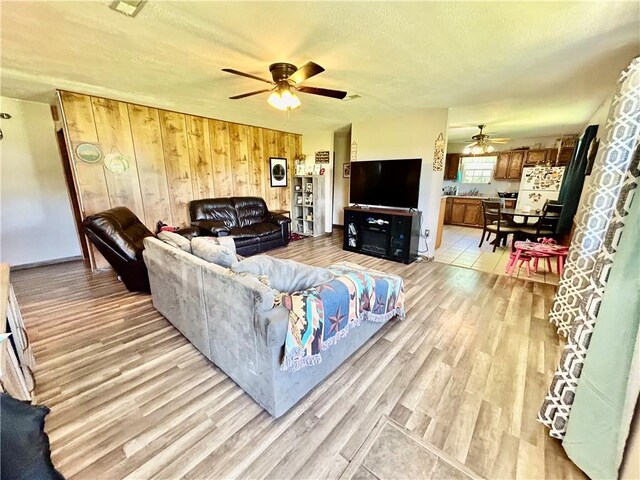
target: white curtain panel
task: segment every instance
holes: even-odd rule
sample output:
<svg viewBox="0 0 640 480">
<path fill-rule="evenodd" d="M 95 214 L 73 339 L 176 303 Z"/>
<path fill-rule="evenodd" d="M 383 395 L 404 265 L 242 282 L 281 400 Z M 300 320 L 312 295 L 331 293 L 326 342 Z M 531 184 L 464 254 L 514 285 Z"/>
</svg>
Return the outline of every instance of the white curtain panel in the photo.
<svg viewBox="0 0 640 480">
<path fill-rule="evenodd" d="M 638 182 L 638 143 L 640 136 L 640 57 L 633 60 L 628 68 L 622 72 L 606 123 L 604 142 L 600 142 L 602 151 L 594 167 L 592 177 L 585 198 L 576 218 L 576 226 L 565 267 L 550 314 L 550 321 L 556 325 L 560 334 L 569 338 L 538 419 L 551 429 L 551 437 L 563 438 L 574 397 L 597 317 L 599 307 L 620 238 L 624 230 L 626 216 Z"/>
</svg>

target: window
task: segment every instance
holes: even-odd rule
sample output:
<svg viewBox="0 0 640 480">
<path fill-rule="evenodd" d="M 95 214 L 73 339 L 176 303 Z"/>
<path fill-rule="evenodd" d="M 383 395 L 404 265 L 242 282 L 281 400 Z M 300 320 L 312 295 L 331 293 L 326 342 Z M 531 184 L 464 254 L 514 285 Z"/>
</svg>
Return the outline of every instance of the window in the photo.
<svg viewBox="0 0 640 480">
<path fill-rule="evenodd" d="M 494 167 L 497 157 L 495 156 L 487 156 L 485 157 L 463 157 L 461 160 L 461 182 L 469 184 L 490 184 Z"/>
</svg>

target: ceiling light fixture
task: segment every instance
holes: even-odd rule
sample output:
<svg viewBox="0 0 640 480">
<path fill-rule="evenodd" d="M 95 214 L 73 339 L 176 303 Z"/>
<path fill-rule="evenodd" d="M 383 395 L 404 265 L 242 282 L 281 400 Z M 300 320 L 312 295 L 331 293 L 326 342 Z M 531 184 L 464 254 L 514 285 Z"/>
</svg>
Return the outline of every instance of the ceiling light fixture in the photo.
<svg viewBox="0 0 640 480">
<path fill-rule="evenodd" d="M 110 8 L 123 14 L 131 17 L 135 17 L 138 14 L 145 2 L 145 0 L 117 0 L 111 3 Z"/>
<path fill-rule="evenodd" d="M 271 106 L 281 111 L 292 110 L 300 107 L 301 103 L 297 95 L 291 91 L 290 87 L 287 85 L 278 88 L 272 92 L 267 101 Z"/>
<path fill-rule="evenodd" d="M 467 155 L 471 154 L 474 155 L 480 155 L 482 154 L 493 153 L 496 149 L 491 145 L 483 141 L 481 141 L 476 143 L 476 144 L 472 146 L 470 145 L 466 147 L 462 152 Z"/>
</svg>

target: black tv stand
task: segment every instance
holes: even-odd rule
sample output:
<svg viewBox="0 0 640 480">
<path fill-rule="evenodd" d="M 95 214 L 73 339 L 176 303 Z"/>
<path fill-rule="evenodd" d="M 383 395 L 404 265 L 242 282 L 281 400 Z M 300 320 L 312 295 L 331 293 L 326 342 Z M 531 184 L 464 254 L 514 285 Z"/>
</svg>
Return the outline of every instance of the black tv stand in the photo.
<svg viewBox="0 0 640 480">
<path fill-rule="evenodd" d="M 411 263 L 417 259 L 420 230 L 420 211 L 412 211 L 351 206 L 344 208 L 344 228 L 343 249 L 404 263 Z"/>
</svg>

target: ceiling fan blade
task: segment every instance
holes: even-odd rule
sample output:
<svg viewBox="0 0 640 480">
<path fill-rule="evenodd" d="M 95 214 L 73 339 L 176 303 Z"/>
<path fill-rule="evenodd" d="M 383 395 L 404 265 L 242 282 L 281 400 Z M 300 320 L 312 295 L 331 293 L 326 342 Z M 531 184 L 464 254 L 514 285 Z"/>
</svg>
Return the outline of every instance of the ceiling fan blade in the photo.
<svg viewBox="0 0 640 480">
<path fill-rule="evenodd" d="M 258 77 L 254 75 L 242 72 L 234 69 L 224 68 L 222 71 L 249 78 L 267 83 L 274 85 L 274 82 Z"/>
<path fill-rule="evenodd" d="M 292 75 L 288 77 L 288 81 L 289 80 L 296 84 L 303 82 L 307 79 L 312 77 L 325 71 L 325 69 L 319 65 L 313 62 L 308 62 L 297 70 Z"/>
<path fill-rule="evenodd" d="M 231 99 L 240 99 L 258 94 L 271 91 L 271 89 L 262 89 L 264 90 L 260 90 L 247 93 L 229 97 Z"/>
<path fill-rule="evenodd" d="M 347 96 L 347 92 L 329 89 L 305 86 L 296 87 L 296 89 L 301 92 L 311 94 L 324 96 L 339 99 L 343 99 Z"/>
<path fill-rule="evenodd" d="M 504 137 L 502 138 L 489 138 L 489 141 L 493 142 L 502 143 L 508 142 L 511 141 L 511 138 L 508 138 Z"/>
</svg>

